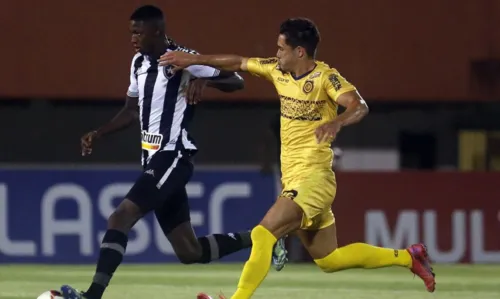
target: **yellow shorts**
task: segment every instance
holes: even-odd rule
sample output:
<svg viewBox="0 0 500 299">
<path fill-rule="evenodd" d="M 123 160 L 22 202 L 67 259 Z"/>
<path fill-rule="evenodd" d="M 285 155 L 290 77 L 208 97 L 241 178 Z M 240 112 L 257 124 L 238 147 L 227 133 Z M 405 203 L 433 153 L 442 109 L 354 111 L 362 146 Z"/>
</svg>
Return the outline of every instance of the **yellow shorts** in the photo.
<svg viewBox="0 0 500 299">
<path fill-rule="evenodd" d="M 298 204 L 303 211 L 301 229 L 312 230 L 318 230 L 329 226 L 336 222 L 331 207 L 336 194 L 336 182 L 334 172 L 327 172 L 312 175 L 305 179 L 294 181 L 283 181 L 283 190 L 280 197 L 289 198 Z"/>
</svg>

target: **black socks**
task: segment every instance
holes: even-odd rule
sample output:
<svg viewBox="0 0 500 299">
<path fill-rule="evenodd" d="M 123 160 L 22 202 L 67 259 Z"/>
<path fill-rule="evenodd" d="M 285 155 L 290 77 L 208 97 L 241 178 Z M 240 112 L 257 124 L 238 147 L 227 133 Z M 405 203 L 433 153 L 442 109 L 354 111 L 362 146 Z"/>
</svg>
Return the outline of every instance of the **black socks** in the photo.
<svg viewBox="0 0 500 299">
<path fill-rule="evenodd" d="M 117 230 L 113 230 L 111 229 L 106 232 L 101 245 L 99 258 L 98 260 L 96 272 L 94 276 L 93 281 L 85 296 L 90 299 L 101 299 L 105 289 L 108 285 L 114 272 L 123 260 L 128 240 L 127 235 Z"/>
<path fill-rule="evenodd" d="M 217 260 L 223 257 L 246 248 L 251 247 L 252 243 L 250 235 L 250 231 L 244 231 L 246 232 L 223 234 L 215 234 L 197 238 L 202 248 L 202 256 L 198 262 L 199 263 L 208 263 L 212 261 Z"/>
</svg>

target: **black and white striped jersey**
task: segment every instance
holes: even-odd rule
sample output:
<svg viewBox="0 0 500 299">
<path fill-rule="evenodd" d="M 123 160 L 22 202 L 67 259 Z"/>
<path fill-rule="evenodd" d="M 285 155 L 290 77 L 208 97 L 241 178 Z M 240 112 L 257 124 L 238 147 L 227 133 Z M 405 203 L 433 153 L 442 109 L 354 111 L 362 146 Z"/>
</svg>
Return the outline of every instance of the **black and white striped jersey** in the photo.
<svg viewBox="0 0 500 299">
<path fill-rule="evenodd" d="M 138 52 L 133 58 L 131 66 L 130 83 L 127 94 L 131 97 L 139 97 L 138 103 L 140 115 L 142 152 L 142 162 L 145 166 L 153 154 L 159 151 L 188 150 L 197 150 L 195 144 L 188 134 L 188 126 L 193 116 L 194 106 L 186 104 L 186 90 L 191 79 L 203 77 L 217 77 L 221 71 L 211 67 L 198 65 L 191 66 L 173 74 L 171 66 L 159 66 L 157 61 Z M 196 54 L 194 50 L 173 44 L 167 47 L 165 51 L 184 51 Z"/>
</svg>

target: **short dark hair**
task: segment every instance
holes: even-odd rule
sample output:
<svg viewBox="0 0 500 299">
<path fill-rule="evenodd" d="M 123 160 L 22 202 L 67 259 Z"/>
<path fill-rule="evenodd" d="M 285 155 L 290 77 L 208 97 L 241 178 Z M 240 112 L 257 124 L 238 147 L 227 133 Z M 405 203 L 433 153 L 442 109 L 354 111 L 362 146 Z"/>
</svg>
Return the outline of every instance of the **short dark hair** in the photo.
<svg viewBox="0 0 500 299">
<path fill-rule="evenodd" d="M 286 20 L 281 24 L 279 33 L 285 36 L 287 44 L 294 48 L 300 46 L 304 48 L 308 56 L 314 58 L 316 53 L 317 46 L 320 40 L 320 36 L 319 31 L 315 24 L 310 20 L 306 18 L 291 18 Z"/>
<path fill-rule="evenodd" d="M 163 21 L 164 19 L 163 13 L 161 9 L 155 6 L 151 5 L 145 5 L 138 8 L 134 11 L 130 17 L 131 22 L 132 21 Z"/>
</svg>

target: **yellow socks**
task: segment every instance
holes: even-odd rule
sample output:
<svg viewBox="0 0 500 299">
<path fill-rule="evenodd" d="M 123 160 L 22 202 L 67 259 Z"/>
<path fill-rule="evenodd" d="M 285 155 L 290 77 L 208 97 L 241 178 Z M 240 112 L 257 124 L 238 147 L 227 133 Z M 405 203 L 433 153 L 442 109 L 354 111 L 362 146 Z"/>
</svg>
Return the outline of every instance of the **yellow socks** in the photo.
<svg viewBox="0 0 500 299">
<path fill-rule="evenodd" d="M 272 233 L 268 231 L 265 227 L 258 225 L 251 231 L 252 248 L 249 260 L 245 264 L 243 271 L 238 284 L 238 288 L 234 295 L 230 298 L 235 299 L 246 299 L 251 297 L 254 292 L 266 276 L 270 267 L 273 247 L 277 240 Z"/>
<path fill-rule="evenodd" d="M 412 260 L 411 255 L 405 250 L 398 250 L 373 246 L 368 244 L 359 243 L 355 243 L 337 249 L 324 258 L 315 260 L 315 262 L 324 272 L 333 272 L 353 268 L 378 268 L 396 265 L 411 268 Z M 251 235 L 253 244 L 249 260 L 245 264 L 242 274 L 239 281 L 237 290 L 231 299 L 246 299 L 250 298 L 266 276 L 270 267 L 273 247 L 277 240 L 275 236 L 263 226 L 259 225 L 252 230 Z"/>
<path fill-rule="evenodd" d="M 317 265 L 325 272 L 334 272 L 346 269 L 355 268 L 364 268 L 368 269 L 373 268 L 378 268 L 397 265 L 410 268 L 412 264 L 412 260 L 411 256 L 407 250 L 400 250 L 378 247 L 362 243 L 355 243 L 337 249 L 324 258 L 320 259 L 314 260 Z"/>
</svg>

